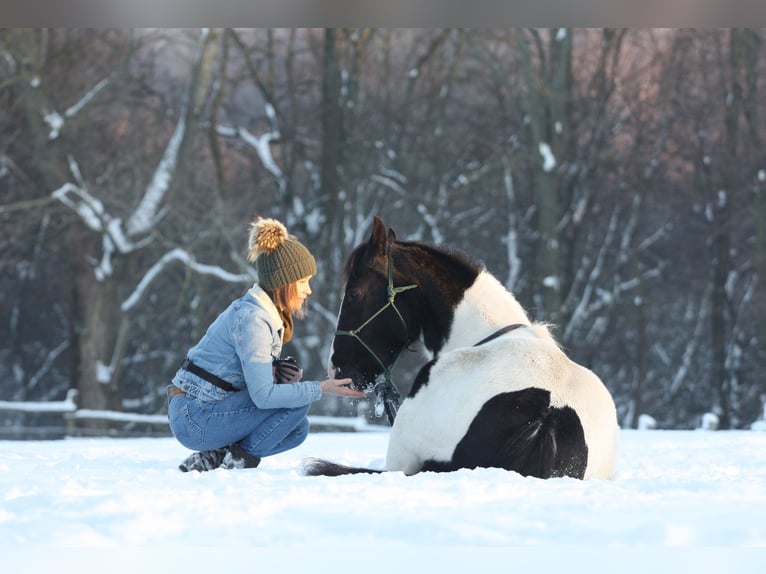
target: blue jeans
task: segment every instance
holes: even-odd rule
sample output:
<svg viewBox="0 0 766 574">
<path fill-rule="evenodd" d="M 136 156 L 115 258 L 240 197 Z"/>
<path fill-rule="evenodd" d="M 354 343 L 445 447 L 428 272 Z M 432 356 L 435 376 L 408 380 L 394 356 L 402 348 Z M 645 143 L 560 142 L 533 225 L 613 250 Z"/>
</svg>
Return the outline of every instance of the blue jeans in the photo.
<svg viewBox="0 0 766 574">
<path fill-rule="evenodd" d="M 309 431 L 308 412 L 310 405 L 295 408 L 257 409 L 246 390 L 229 394 L 220 402 L 207 402 L 188 395 L 170 396 L 168 410 L 170 429 L 177 440 L 184 446 L 192 450 L 207 450 L 220 448 L 236 443 L 252 456 L 263 457 L 283 452 L 298 446 L 305 441 Z"/>
</svg>

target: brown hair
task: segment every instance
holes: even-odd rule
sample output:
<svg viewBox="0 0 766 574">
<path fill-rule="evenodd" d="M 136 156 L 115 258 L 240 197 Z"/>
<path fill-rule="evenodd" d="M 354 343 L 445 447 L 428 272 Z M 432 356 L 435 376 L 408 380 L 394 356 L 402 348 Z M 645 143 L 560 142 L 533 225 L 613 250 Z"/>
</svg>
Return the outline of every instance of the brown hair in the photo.
<svg viewBox="0 0 766 574">
<path fill-rule="evenodd" d="M 283 344 L 291 340 L 294 329 L 294 317 L 304 318 L 305 312 L 305 303 L 300 303 L 297 294 L 297 287 L 295 282 L 269 290 L 265 290 L 272 300 L 277 308 L 283 321 L 284 325 Z"/>
</svg>

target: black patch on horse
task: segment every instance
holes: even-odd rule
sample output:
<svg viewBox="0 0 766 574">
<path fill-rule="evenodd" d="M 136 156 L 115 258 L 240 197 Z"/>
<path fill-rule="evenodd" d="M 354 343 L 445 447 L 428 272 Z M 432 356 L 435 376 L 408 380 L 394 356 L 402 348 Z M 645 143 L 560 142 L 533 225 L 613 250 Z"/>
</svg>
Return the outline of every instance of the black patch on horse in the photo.
<svg viewBox="0 0 766 574">
<path fill-rule="evenodd" d="M 408 395 L 410 398 L 415 396 L 422 386 L 428 383 L 430 377 L 430 373 L 431 369 L 435 363 L 437 359 L 433 359 L 425 364 L 420 370 L 417 375 L 415 379 Z"/>
<path fill-rule="evenodd" d="M 523 390 L 498 394 L 484 404 L 473 420 L 466 434 L 456 446 L 451 462 L 428 460 L 421 469 L 425 471 L 448 472 L 462 468 L 495 467 L 515 471 L 522 475 L 543 478 L 568 476 L 583 479 L 586 470 L 588 450 L 582 426 L 576 412 L 570 407 L 555 408 L 550 406 L 550 391 L 530 387 Z"/>
</svg>

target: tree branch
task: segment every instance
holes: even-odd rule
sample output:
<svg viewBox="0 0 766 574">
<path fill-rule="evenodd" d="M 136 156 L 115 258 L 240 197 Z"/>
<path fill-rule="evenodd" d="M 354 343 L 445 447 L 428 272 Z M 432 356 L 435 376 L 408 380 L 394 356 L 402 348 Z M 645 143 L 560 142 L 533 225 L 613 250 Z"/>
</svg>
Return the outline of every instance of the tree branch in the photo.
<svg viewBox="0 0 766 574">
<path fill-rule="evenodd" d="M 195 272 L 205 275 L 212 275 L 228 282 L 240 283 L 253 281 L 255 277 L 251 274 L 233 274 L 217 266 L 198 263 L 194 257 L 183 249 L 175 248 L 167 253 L 156 262 L 145 274 L 129 297 L 122 302 L 121 309 L 125 313 L 134 308 L 141 299 L 150 284 L 170 263 L 177 261 L 182 263 Z"/>
</svg>

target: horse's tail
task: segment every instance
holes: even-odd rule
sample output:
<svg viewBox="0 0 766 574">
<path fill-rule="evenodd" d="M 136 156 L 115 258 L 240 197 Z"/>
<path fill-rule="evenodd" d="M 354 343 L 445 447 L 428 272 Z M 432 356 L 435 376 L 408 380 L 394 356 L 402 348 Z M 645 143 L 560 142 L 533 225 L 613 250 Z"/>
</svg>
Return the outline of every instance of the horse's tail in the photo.
<svg viewBox="0 0 766 574">
<path fill-rule="evenodd" d="M 568 476 L 583 479 L 587 465 L 587 447 L 581 425 L 575 411 L 568 407 L 557 409 L 550 409 L 545 415 L 530 421 L 510 434 L 500 451 L 501 457 L 506 461 L 514 461 L 509 469 L 514 470 L 525 476 L 544 478 Z"/>
<path fill-rule="evenodd" d="M 303 474 L 306 476 L 328 476 L 332 477 L 344 475 L 357 474 L 379 474 L 386 471 L 359 467 L 352 467 L 317 458 L 308 458 L 303 461 Z"/>
</svg>

